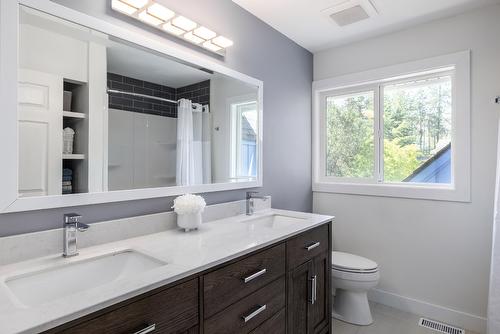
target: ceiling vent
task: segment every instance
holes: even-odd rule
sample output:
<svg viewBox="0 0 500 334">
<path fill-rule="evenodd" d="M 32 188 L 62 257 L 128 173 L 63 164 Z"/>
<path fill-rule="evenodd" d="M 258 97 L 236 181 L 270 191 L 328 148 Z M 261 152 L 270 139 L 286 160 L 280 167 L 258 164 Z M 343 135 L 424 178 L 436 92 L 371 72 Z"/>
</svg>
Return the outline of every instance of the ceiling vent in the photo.
<svg viewBox="0 0 500 334">
<path fill-rule="evenodd" d="M 332 20 L 340 27 L 346 26 L 357 22 L 365 20 L 378 14 L 373 4 L 370 0 L 344 0 L 322 11 L 323 14 L 328 16 Z"/>
</svg>

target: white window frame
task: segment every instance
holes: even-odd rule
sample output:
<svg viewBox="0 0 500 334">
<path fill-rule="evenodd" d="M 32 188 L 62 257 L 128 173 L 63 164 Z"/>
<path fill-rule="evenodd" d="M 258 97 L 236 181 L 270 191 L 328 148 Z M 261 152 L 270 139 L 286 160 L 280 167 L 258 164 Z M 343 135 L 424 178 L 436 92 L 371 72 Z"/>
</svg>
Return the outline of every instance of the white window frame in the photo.
<svg viewBox="0 0 500 334">
<path fill-rule="evenodd" d="M 377 132 L 380 126 L 377 117 L 374 117 L 374 135 L 373 178 L 352 177 L 346 177 L 326 176 L 326 140 L 320 140 L 320 155 L 323 159 L 318 167 L 319 171 L 318 178 L 321 182 L 330 183 L 345 183 L 368 184 L 372 184 L 377 182 L 378 166 L 376 166 L 377 157 L 380 151 L 380 144 L 377 138 Z M 362 85 L 345 89 L 337 89 L 325 91 L 320 93 L 320 110 L 326 110 L 326 98 L 329 97 L 343 97 L 342 96 L 359 94 L 373 91 L 374 99 L 374 115 L 379 114 L 379 106 L 376 102 L 379 97 L 379 91 L 376 85 Z M 327 125 L 326 118 L 326 113 L 320 112 L 319 116 L 322 136 L 321 138 L 326 139 L 326 129 Z"/>
<path fill-rule="evenodd" d="M 470 202 L 470 51 L 463 51 L 457 53 L 356 73 L 313 82 L 313 136 L 312 140 L 313 158 L 313 192 L 323 192 L 407 198 L 465 202 Z M 382 104 L 384 99 L 377 99 L 383 92 L 383 87 L 389 83 L 400 81 L 407 81 L 414 77 L 420 78 L 437 75 L 436 74 L 452 76 L 452 153 L 451 170 L 452 180 L 451 184 L 407 183 L 380 182 L 383 177 L 383 165 L 375 166 L 377 159 L 381 152 L 383 144 L 382 135 L 383 106 L 376 103 L 378 101 Z M 325 97 L 333 94 L 338 95 L 360 92 L 365 92 L 373 89 L 375 93 L 374 113 L 380 117 L 375 117 L 374 132 L 374 144 L 375 150 L 374 163 L 375 169 L 373 178 L 353 178 L 327 177 L 325 172 L 326 164 L 326 121 Z"/>
</svg>

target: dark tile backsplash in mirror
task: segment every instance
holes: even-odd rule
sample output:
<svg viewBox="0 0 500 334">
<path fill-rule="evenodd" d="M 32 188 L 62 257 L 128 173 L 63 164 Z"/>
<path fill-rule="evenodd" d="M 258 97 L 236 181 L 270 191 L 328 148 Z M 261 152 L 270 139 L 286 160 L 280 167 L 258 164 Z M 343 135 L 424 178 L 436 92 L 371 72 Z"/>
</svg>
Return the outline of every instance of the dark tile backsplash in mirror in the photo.
<svg viewBox="0 0 500 334">
<path fill-rule="evenodd" d="M 108 88 L 137 93 L 174 100 L 184 98 L 189 99 L 194 103 L 209 104 L 210 100 L 210 80 L 206 80 L 201 82 L 178 88 L 174 88 L 132 78 L 113 73 L 107 73 L 107 80 Z M 177 106 L 169 102 L 123 94 L 109 93 L 109 108 L 124 110 L 135 112 L 177 118 Z"/>
</svg>

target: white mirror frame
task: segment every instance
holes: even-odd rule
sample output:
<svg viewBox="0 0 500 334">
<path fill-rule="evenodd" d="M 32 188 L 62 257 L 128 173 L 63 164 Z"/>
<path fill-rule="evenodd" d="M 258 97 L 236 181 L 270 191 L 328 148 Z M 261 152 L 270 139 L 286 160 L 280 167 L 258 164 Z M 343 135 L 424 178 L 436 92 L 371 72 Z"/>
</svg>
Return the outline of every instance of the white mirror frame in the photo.
<svg viewBox="0 0 500 334">
<path fill-rule="evenodd" d="M 154 35 L 146 31 L 142 33 L 118 26 L 52 2 L 48 0 L 22 0 L 12 1 L 0 1 L 0 159 L 0 213 L 17 212 L 53 208 L 95 204 L 174 196 L 186 193 L 202 193 L 259 187 L 262 187 L 263 173 L 263 82 L 231 69 L 204 57 L 194 51 L 179 47 L 174 41 L 154 39 Z M 258 87 L 259 123 L 258 144 L 258 175 L 256 181 L 226 183 L 219 183 L 190 186 L 182 186 L 151 188 L 117 191 L 18 198 L 18 144 L 17 85 L 18 65 L 18 59 L 19 5 L 23 5 L 87 27 L 167 55 L 176 58 L 180 59 L 245 82 Z"/>
</svg>

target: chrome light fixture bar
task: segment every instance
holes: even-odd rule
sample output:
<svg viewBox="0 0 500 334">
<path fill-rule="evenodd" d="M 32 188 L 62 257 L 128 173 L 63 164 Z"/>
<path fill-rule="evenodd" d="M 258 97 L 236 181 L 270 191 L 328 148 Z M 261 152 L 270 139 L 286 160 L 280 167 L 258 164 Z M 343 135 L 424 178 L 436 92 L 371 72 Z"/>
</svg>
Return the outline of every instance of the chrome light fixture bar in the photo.
<svg viewBox="0 0 500 334">
<path fill-rule="evenodd" d="M 233 46 L 233 41 L 193 21 L 188 18 L 177 13 L 157 2 L 153 0 L 111 0 L 111 5 L 112 9 L 163 31 L 177 37 L 189 42 L 202 48 L 220 55 L 225 55 L 226 48 Z"/>
</svg>

